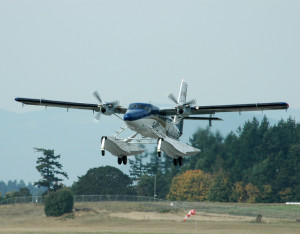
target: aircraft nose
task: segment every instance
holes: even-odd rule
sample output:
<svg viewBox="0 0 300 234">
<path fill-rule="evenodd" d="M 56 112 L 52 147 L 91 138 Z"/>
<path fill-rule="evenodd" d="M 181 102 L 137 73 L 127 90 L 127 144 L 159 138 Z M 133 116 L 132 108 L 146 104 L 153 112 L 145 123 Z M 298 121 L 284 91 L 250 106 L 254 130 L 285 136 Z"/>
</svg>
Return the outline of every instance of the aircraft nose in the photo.
<svg viewBox="0 0 300 234">
<path fill-rule="evenodd" d="M 148 113 L 143 110 L 133 110 L 135 111 L 131 111 L 125 114 L 123 118 L 125 122 L 126 121 L 132 121 L 140 119 L 146 116 L 147 114 Z"/>
<path fill-rule="evenodd" d="M 128 113 L 126 113 L 123 118 L 124 118 L 124 121 L 132 121 L 133 119 L 133 118 L 132 114 Z"/>
</svg>

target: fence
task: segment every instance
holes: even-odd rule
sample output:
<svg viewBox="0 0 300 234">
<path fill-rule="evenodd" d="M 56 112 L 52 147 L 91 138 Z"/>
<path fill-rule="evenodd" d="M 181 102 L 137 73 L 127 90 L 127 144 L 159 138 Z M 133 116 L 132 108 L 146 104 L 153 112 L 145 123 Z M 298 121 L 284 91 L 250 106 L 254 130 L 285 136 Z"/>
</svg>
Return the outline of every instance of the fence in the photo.
<svg viewBox="0 0 300 234">
<path fill-rule="evenodd" d="M 165 200 L 160 199 L 156 198 L 143 196 L 123 195 L 78 195 L 74 196 L 74 203 L 83 202 L 100 202 L 111 201 L 130 202 L 165 202 Z M 45 197 L 41 196 L 32 196 L 30 197 L 15 197 L 6 199 L 2 201 L 0 201 L 0 205 L 16 204 L 33 203 L 40 204 L 44 203 L 45 199 Z"/>
</svg>

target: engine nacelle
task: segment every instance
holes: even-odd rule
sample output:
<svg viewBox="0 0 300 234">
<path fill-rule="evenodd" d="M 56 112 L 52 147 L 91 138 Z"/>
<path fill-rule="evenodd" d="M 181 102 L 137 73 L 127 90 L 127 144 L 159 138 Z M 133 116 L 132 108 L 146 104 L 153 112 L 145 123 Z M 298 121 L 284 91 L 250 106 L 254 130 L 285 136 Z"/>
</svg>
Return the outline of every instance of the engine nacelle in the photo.
<svg viewBox="0 0 300 234">
<path fill-rule="evenodd" d="M 101 108 L 101 113 L 105 115 L 111 115 L 115 113 L 116 113 L 116 111 L 114 107 L 112 106 L 107 105 L 103 105 Z"/>
<path fill-rule="evenodd" d="M 183 116 L 189 116 L 191 112 L 191 108 L 189 106 L 186 106 L 182 107 L 177 107 L 177 114 Z"/>
<path fill-rule="evenodd" d="M 184 111 L 183 109 L 177 109 L 177 114 L 181 115 L 185 112 Z"/>
</svg>

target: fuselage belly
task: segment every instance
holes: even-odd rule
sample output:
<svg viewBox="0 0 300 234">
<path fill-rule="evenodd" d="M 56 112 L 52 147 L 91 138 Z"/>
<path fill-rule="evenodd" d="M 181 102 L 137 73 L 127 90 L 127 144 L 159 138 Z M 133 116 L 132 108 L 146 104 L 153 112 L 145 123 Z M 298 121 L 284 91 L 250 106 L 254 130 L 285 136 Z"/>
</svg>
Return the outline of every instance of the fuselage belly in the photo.
<svg viewBox="0 0 300 234">
<path fill-rule="evenodd" d="M 167 121 L 166 121 L 162 125 L 162 121 L 150 118 L 143 118 L 138 120 L 130 121 L 125 121 L 126 125 L 133 131 L 140 133 L 142 136 L 156 139 L 161 137 L 166 136 L 170 137 L 174 139 L 178 139 L 179 137 L 179 133 L 177 127 L 173 124 L 172 124 L 171 120 Z"/>
</svg>

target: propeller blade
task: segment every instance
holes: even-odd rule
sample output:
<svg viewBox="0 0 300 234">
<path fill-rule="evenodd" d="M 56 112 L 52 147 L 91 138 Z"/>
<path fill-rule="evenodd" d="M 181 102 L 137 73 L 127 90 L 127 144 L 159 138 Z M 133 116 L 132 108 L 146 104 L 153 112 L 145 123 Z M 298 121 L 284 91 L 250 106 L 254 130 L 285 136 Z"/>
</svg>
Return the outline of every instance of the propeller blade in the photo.
<svg viewBox="0 0 300 234">
<path fill-rule="evenodd" d="M 98 103 L 102 103 L 102 101 L 99 94 L 97 90 L 94 90 L 92 93 L 92 95 L 100 102 Z"/>
<path fill-rule="evenodd" d="M 94 122 L 99 122 L 101 116 L 101 112 L 98 112 L 95 117 L 94 120 Z"/>
<path fill-rule="evenodd" d="M 113 105 L 111 106 L 115 107 L 119 105 L 119 101 L 113 101 L 105 103 L 105 105 Z"/>
<path fill-rule="evenodd" d="M 168 98 L 174 102 L 174 103 L 178 104 L 178 103 L 173 93 L 169 93 L 168 96 Z"/>
<path fill-rule="evenodd" d="M 183 106 L 186 105 L 191 105 L 196 104 L 196 100 L 194 99 L 191 100 L 183 104 Z"/>
</svg>

